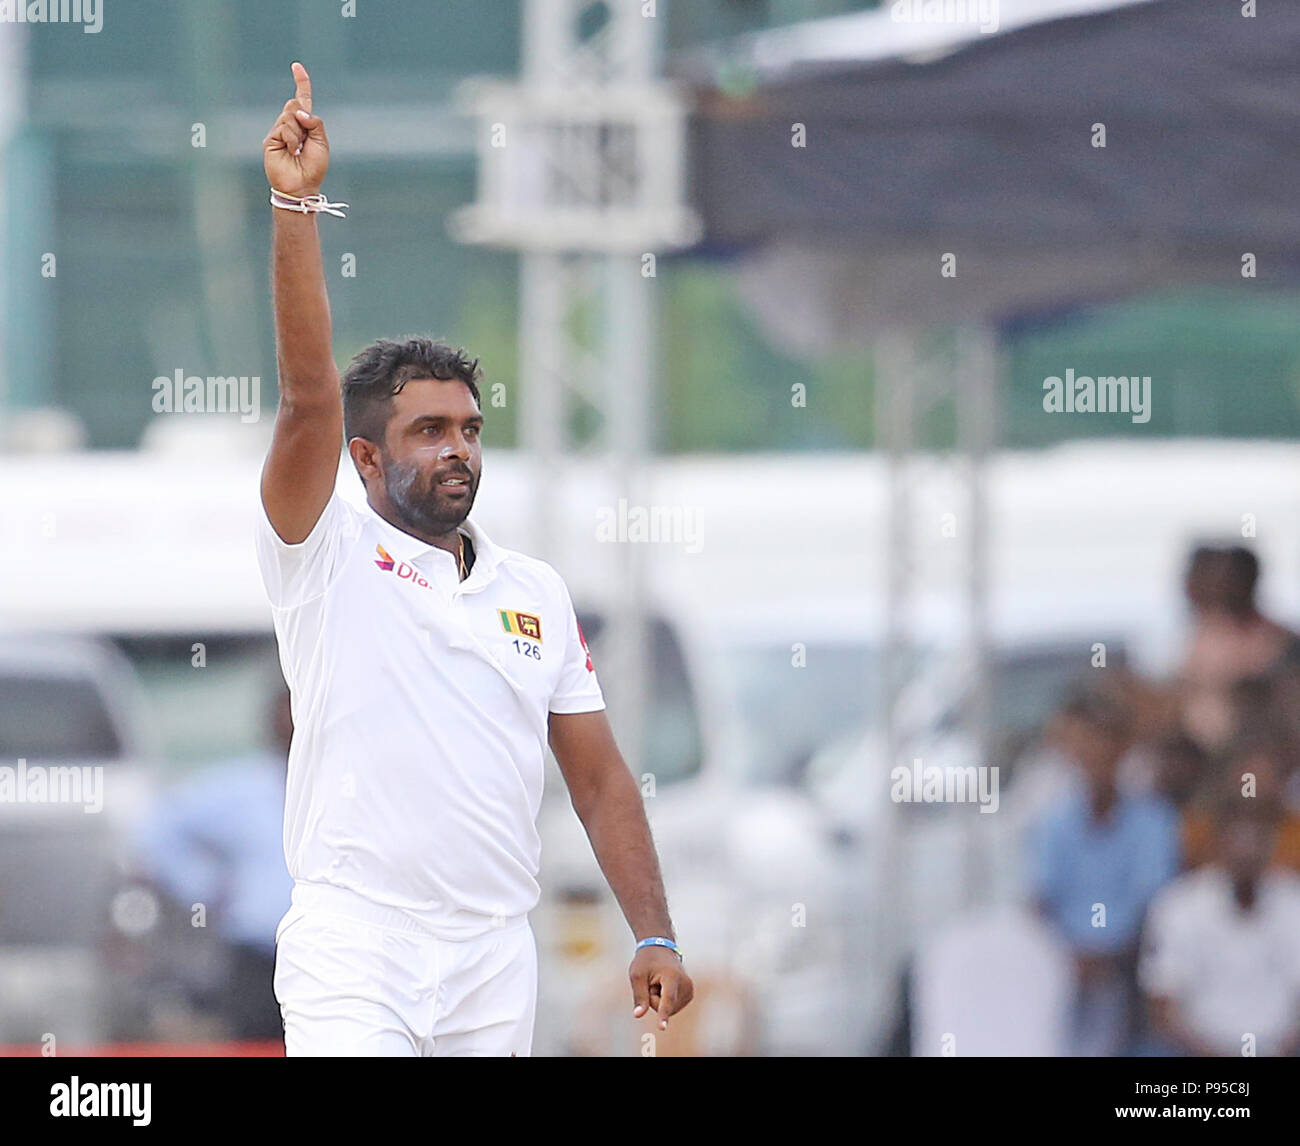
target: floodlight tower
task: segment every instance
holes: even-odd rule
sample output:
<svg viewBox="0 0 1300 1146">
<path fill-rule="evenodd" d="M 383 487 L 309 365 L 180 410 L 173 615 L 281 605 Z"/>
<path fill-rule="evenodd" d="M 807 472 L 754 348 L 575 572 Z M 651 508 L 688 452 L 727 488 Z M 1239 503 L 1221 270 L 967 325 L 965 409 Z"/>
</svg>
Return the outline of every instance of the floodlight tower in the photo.
<svg viewBox="0 0 1300 1146">
<path fill-rule="evenodd" d="M 685 102 L 675 89 L 656 78 L 666 4 L 649 0 L 591 3 L 587 0 L 526 0 L 522 74 L 518 82 L 470 81 L 461 96 L 478 121 L 478 185 L 476 202 L 452 216 L 452 232 L 458 239 L 520 251 L 519 441 L 536 467 L 533 552 L 563 564 L 566 530 L 558 495 L 566 462 L 580 454 L 594 459 L 609 476 L 611 488 L 630 505 L 645 504 L 648 459 L 654 446 L 653 354 L 657 254 L 695 241 L 700 229 L 685 201 L 684 160 Z M 616 545 L 603 610 L 607 623 L 601 678 L 618 702 L 620 738 L 636 775 L 641 773 L 645 699 L 648 680 L 645 589 L 639 545 Z M 574 425 L 579 419 L 595 425 L 583 434 Z"/>
</svg>

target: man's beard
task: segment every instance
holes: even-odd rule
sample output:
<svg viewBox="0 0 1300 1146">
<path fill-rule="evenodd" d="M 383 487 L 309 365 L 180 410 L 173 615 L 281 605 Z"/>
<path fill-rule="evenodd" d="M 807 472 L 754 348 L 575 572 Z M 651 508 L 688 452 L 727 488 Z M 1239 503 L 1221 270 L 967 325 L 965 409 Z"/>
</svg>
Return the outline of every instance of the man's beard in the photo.
<svg viewBox="0 0 1300 1146">
<path fill-rule="evenodd" d="M 421 487 L 421 472 L 415 464 L 399 462 L 389 457 L 384 464 L 384 481 L 389 500 L 407 531 L 430 536 L 442 536 L 455 530 L 468 516 L 477 492 L 477 479 L 466 466 L 462 471 L 451 469 L 437 476 L 460 472 L 465 474 L 470 489 L 467 498 L 455 501 L 445 500 L 433 484 Z"/>
</svg>

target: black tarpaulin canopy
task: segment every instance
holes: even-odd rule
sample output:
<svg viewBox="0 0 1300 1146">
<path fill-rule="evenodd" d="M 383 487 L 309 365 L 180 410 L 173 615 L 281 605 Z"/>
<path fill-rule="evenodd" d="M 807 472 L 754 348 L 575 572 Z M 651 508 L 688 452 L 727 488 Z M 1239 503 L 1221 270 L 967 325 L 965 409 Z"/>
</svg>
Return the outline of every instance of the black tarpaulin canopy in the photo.
<svg viewBox="0 0 1300 1146">
<path fill-rule="evenodd" d="M 702 250 L 738 250 L 741 288 L 775 332 L 799 345 L 867 345 L 879 326 L 991 322 L 1174 284 L 1243 282 L 1243 256 L 1254 255 L 1259 284 L 1300 278 L 1300 3 L 1261 3 L 1251 18 L 1240 3 L 1199 0 L 1000 0 L 997 32 L 980 32 L 977 21 L 926 21 L 926 0 L 767 32 L 677 60 L 676 74 L 697 89 L 690 158 L 693 203 L 705 223 Z M 956 276 L 940 276 L 945 254 L 955 255 Z M 804 125 L 806 147 L 792 146 L 796 124 Z"/>
</svg>

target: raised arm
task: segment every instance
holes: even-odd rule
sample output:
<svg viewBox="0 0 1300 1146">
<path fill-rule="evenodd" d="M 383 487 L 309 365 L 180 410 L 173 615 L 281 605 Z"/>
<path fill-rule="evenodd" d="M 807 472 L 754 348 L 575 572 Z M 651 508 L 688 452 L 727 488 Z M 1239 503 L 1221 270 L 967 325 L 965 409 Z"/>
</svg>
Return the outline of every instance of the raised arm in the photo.
<svg viewBox="0 0 1300 1146">
<path fill-rule="evenodd" d="M 262 474 L 261 495 L 270 523 L 281 540 L 293 545 L 305 540 L 320 517 L 334 489 L 342 444 L 343 422 L 339 378 L 331 347 L 331 321 L 315 215 L 272 208 L 272 283 L 279 383 L 279 403 L 272 442 Z M 288 101 L 263 143 L 265 171 L 272 188 L 296 199 L 319 193 L 328 167 L 329 147 L 322 120 L 312 114 L 311 80 L 302 64 L 293 63 L 296 96 Z"/>
</svg>

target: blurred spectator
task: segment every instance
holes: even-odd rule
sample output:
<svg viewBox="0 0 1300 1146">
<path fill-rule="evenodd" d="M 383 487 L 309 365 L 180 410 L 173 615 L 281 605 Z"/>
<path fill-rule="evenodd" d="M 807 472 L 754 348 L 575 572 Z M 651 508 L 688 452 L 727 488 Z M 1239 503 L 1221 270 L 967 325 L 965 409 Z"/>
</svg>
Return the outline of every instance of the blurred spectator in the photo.
<svg viewBox="0 0 1300 1146">
<path fill-rule="evenodd" d="M 1293 1055 L 1300 1044 L 1300 877 L 1269 866 L 1281 805 L 1267 797 L 1245 798 L 1235 786 L 1225 791 L 1216 804 L 1216 861 L 1171 883 L 1153 901 L 1144 940 L 1140 976 L 1163 1052 L 1199 1055 L 1241 1055 L 1247 1035 L 1255 1039 L 1254 1054 Z"/>
<path fill-rule="evenodd" d="M 972 909 L 921 941 L 909 990 L 912 1013 L 910 1053 L 920 1057 L 955 1053 L 961 1056 L 1058 1056 L 1068 1052 L 1067 1039 L 1074 980 L 1071 958 L 1051 928 L 1021 906 Z M 972 980 L 980 983 L 979 991 L 970 990 Z"/>
<path fill-rule="evenodd" d="M 1267 678 L 1294 668 L 1300 661 L 1300 637 L 1259 613 L 1255 598 L 1260 566 L 1252 551 L 1240 546 L 1219 547 L 1199 546 L 1191 554 L 1185 577 L 1185 593 L 1193 612 L 1193 628 L 1180 675 L 1182 719 L 1185 730 L 1207 751 L 1221 750 L 1237 730 L 1235 714 L 1242 695 L 1233 688 L 1252 678 Z"/>
<path fill-rule="evenodd" d="M 292 730 L 288 690 L 277 680 L 278 688 L 269 706 L 269 748 L 204 769 L 198 776 L 170 788 L 140 830 L 137 844 L 138 860 L 149 878 L 182 906 L 205 905 L 210 924 L 226 945 L 229 967 L 220 1008 L 229 1037 L 239 1039 L 278 1038 L 283 1033 L 273 987 L 275 927 L 289 908 L 292 883 L 284 859 L 282 838 L 287 757 Z"/>
<path fill-rule="evenodd" d="M 1175 732 L 1160 739 L 1154 746 L 1155 770 L 1153 780 L 1153 791 L 1176 809 L 1186 809 L 1205 787 L 1211 771 L 1211 760 L 1198 743 L 1183 732 Z"/>
<path fill-rule="evenodd" d="M 1052 723 L 1057 745 L 1077 770 L 1079 781 L 1051 809 L 1034 831 L 1030 892 L 1044 917 L 1068 946 L 1074 959 L 1077 987 L 1070 1039 L 1072 1053 L 1083 1055 L 1125 1054 L 1134 1044 L 1140 1016 L 1136 984 L 1136 957 L 1144 911 L 1155 892 L 1177 873 L 1179 862 L 1178 827 L 1174 810 L 1159 796 L 1123 789 L 1118 780 L 1120 764 L 1133 743 L 1132 715 L 1113 700 L 1099 695 L 1082 694 L 1067 703 Z"/>
<path fill-rule="evenodd" d="M 1177 724 L 1177 714 L 1168 689 L 1158 688 L 1126 668 L 1111 667 L 1101 674 L 1094 671 L 1078 678 L 1071 687 L 1070 696 L 1097 698 L 1125 711 L 1129 726 L 1128 745 L 1117 768 L 1117 784 L 1123 791 L 1159 792 L 1158 744 Z M 1078 784 L 1078 767 L 1072 756 L 1072 717 L 1067 703 L 1047 720 L 1040 737 L 1025 748 L 1012 770 L 1014 799 L 1007 802 L 1008 813 L 1019 823 L 1021 830 L 1029 831 Z"/>
<path fill-rule="evenodd" d="M 1288 795 L 1289 803 L 1300 808 L 1300 768 L 1295 765 L 1297 757 L 1296 749 L 1300 744 L 1300 662 L 1292 663 L 1287 661 L 1271 679 L 1272 702 L 1271 719 L 1292 749 L 1292 769 Z"/>
<path fill-rule="evenodd" d="M 1276 805 L 1279 817 L 1273 831 L 1274 849 L 1270 859 L 1276 865 L 1300 872 L 1300 809 L 1292 805 L 1294 788 L 1291 782 L 1295 767 L 1294 749 L 1285 728 L 1270 720 L 1262 720 L 1252 730 L 1244 733 L 1227 756 L 1199 802 L 1192 804 L 1185 813 L 1183 832 L 1184 849 L 1187 866 L 1197 867 L 1212 861 L 1216 855 L 1215 807 L 1224 791 L 1235 792 L 1240 800 L 1244 791 Z"/>
</svg>

